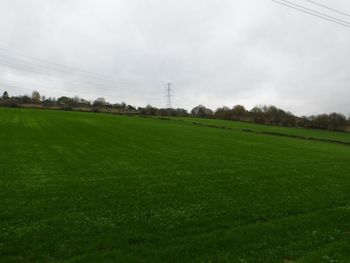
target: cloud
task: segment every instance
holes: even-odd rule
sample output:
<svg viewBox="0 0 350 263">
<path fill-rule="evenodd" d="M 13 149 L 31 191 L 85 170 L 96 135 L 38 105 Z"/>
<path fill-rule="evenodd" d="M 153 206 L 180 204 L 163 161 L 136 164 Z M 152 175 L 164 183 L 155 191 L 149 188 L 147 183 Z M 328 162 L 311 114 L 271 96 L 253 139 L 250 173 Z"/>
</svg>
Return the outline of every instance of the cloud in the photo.
<svg viewBox="0 0 350 263">
<path fill-rule="evenodd" d="M 199 103 L 214 108 L 224 105 L 231 106 L 239 102 L 251 108 L 257 104 L 273 104 L 298 114 L 308 114 L 335 111 L 350 114 L 346 98 L 350 96 L 348 67 L 350 63 L 346 56 L 349 52 L 350 29 L 299 12 L 277 4 L 269 0 L 235 1 L 194 0 L 190 1 L 150 0 L 103 0 L 57 0 L 47 1 L 3 0 L 0 4 L 0 31 L 2 38 L 0 45 L 0 83 L 12 94 L 30 93 L 32 89 L 38 89 L 47 96 L 78 95 L 90 99 L 103 96 L 111 102 L 125 101 L 137 105 L 165 106 L 164 85 L 167 81 L 174 83 L 174 106 L 189 108 Z M 334 7 L 345 11 L 350 8 L 346 0 L 341 0 Z M 38 61 L 8 51 L 15 51 L 30 57 L 43 59 Z M 296 3 L 307 5 L 303 0 L 292 0 Z"/>
</svg>

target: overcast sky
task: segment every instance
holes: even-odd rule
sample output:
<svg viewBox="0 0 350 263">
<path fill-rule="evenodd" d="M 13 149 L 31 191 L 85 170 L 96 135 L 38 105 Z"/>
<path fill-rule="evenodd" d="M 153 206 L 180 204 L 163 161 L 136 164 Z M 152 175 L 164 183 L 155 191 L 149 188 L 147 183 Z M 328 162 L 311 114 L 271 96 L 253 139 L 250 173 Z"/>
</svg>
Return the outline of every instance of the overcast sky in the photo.
<svg viewBox="0 0 350 263">
<path fill-rule="evenodd" d="M 300 115 L 335 111 L 350 115 L 350 28 L 329 22 L 275 3 L 270 0 L 0 0 L 0 91 L 7 89 L 11 95 L 30 93 L 33 88 L 48 96 L 76 95 L 90 99 L 103 97 L 112 102 L 125 101 L 130 104 L 140 106 L 151 105 L 162 107 L 166 105 L 164 86 L 168 82 L 173 83 L 173 107 L 184 107 L 188 109 L 200 103 L 213 108 L 226 105 L 231 107 L 236 104 L 243 104 L 249 109 L 258 104 L 272 104 Z M 350 14 L 350 4 L 348 0 L 314 0 Z M 350 17 L 345 16 L 323 9 L 304 0 L 288 0 L 350 22 Z"/>
</svg>

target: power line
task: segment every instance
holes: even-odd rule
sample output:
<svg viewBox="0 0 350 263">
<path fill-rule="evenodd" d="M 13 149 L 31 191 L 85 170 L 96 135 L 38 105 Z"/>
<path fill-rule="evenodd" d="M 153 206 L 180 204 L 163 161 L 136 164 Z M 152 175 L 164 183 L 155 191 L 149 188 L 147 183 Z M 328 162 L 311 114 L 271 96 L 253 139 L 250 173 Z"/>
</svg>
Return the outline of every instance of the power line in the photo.
<svg viewBox="0 0 350 263">
<path fill-rule="evenodd" d="M 60 86 L 71 87 L 73 86 L 80 87 L 83 89 L 89 88 L 87 89 L 97 88 L 101 90 L 112 92 L 116 92 L 116 87 L 109 86 L 109 85 L 91 82 L 88 82 L 84 80 L 75 79 L 69 78 L 65 78 L 53 75 L 47 76 L 47 75 L 37 71 L 22 69 L 18 69 L 24 72 L 31 74 L 26 76 L 28 76 L 35 79 L 37 81 L 31 83 L 32 87 L 33 86 L 37 85 L 39 79 L 39 83 L 44 82 L 49 83 L 50 86 L 56 86 L 52 84 L 54 83 Z M 0 63 L 0 68 L 9 68 L 8 65 L 4 65 Z"/>
<path fill-rule="evenodd" d="M 104 83 L 103 85 L 109 84 L 108 85 L 114 84 L 117 82 L 114 80 L 110 80 L 99 78 L 95 78 L 90 76 L 86 74 L 85 75 L 77 74 L 74 72 L 64 69 L 58 69 L 54 67 L 50 67 L 44 64 L 36 63 L 32 61 L 27 61 L 22 59 L 11 57 L 5 56 L 2 54 L 0 49 L 0 57 L 1 59 L 0 64 L 6 65 L 6 66 L 26 71 L 29 70 L 33 71 L 39 74 L 44 74 L 43 71 L 45 71 L 45 74 L 54 72 L 56 73 L 60 73 L 60 75 L 67 75 L 73 77 L 78 77 L 81 79 L 89 79 L 90 81 L 94 81 L 100 83 Z M 117 84 L 130 85 L 137 85 L 129 82 L 119 81 L 120 83 Z M 7 64 L 5 63 L 3 62 L 7 62 Z M 38 72 L 38 70 L 40 71 L 42 72 Z"/>
<path fill-rule="evenodd" d="M 43 89 L 68 92 L 71 93 L 76 88 L 83 88 L 83 92 L 78 92 L 87 95 L 84 91 L 90 92 L 96 87 L 100 90 L 115 92 L 117 88 L 123 88 L 127 90 L 141 86 L 145 88 L 142 84 L 125 80 L 117 79 L 114 76 L 109 79 L 105 78 L 105 76 L 84 70 L 78 69 L 70 66 L 66 66 L 46 60 L 29 56 L 25 54 L 11 50 L 6 48 L 0 47 L 0 68 L 4 68 L 13 71 L 13 73 L 20 74 L 24 72 L 38 80 L 42 85 L 45 80 L 45 86 L 34 84 L 34 80 L 32 84 L 15 81 L 17 88 L 24 90 L 23 86 L 41 86 Z M 68 91 L 62 88 L 68 85 L 71 86 Z M 171 108 L 171 90 L 170 90 L 169 104 Z M 5 81 L 10 81 L 15 82 L 12 80 L 2 80 Z M 12 88 L 16 88 L 15 86 L 11 86 Z M 57 85 L 52 85 L 54 83 Z"/>
<path fill-rule="evenodd" d="M 58 81 L 73 85 L 78 85 L 82 86 L 86 85 L 93 86 L 104 87 L 101 89 L 105 89 L 108 87 L 109 89 L 113 89 L 113 87 L 107 84 L 102 84 L 97 82 L 92 82 L 81 79 L 77 79 L 64 77 L 50 74 L 49 72 L 44 72 L 36 70 L 32 68 L 29 68 L 24 65 L 16 65 L 12 63 L 3 63 L 4 61 L 3 59 L 0 63 L 0 67 L 12 70 L 20 71 L 28 73 L 33 74 L 32 76 L 36 78 L 34 79 L 39 79 L 51 82 L 56 80 L 56 82 Z"/>
<path fill-rule="evenodd" d="M 321 16 L 327 17 L 327 18 L 335 20 L 341 23 L 348 24 L 350 27 L 350 23 L 344 20 L 333 17 L 328 15 L 324 13 L 319 12 L 312 9 L 310 9 L 306 7 L 296 4 L 286 0 L 279 0 L 281 1 L 290 4 L 288 5 L 292 5 L 306 10 L 314 13 Z"/>
<path fill-rule="evenodd" d="M 62 82 L 69 82 L 71 85 L 82 86 L 98 87 L 98 89 L 114 91 L 118 88 L 130 89 L 136 87 L 150 88 L 150 86 L 147 87 L 139 82 L 133 82 L 123 79 L 113 77 L 79 69 L 70 66 L 66 66 L 53 62 L 39 58 L 32 57 L 16 51 L 11 50 L 6 48 L 0 47 L 0 67 L 8 68 L 12 70 L 28 72 L 37 74 L 35 78 L 39 77 L 44 78 L 48 81 L 52 82 L 54 78 L 62 84 Z"/>
<path fill-rule="evenodd" d="M 66 93 L 68 92 L 77 94 L 78 93 L 87 95 L 91 95 L 91 93 L 95 93 L 99 92 L 95 88 L 96 86 L 100 90 L 102 90 L 111 96 L 115 91 L 114 89 L 106 87 L 98 86 L 95 84 L 83 84 L 81 83 L 63 79 L 63 81 L 59 83 L 53 79 L 47 78 L 43 76 L 35 76 L 35 80 L 40 80 L 39 82 L 37 81 L 25 82 L 21 80 L 17 81 L 9 79 L 0 79 L 1 81 L 5 81 L 16 82 L 17 86 L 27 87 L 27 90 L 30 91 L 30 89 L 39 89 L 43 88 L 49 91 L 58 91 Z M 66 87 L 66 89 L 63 88 Z"/>
<path fill-rule="evenodd" d="M 303 0 L 309 2 L 313 4 L 317 5 L 330 10 L 337 13 L 350 17 L 350 14 L 348 14 L 338 10 L 332 8 L 319 3 L 314 1 L 308 0 Z"/>
<path fill-rule="evenodd" d="M 344 26 L 350 28 L 350 23 L 339 19 L 323 14 L 318 12 L 311 9 L 306 8 L 289 2 L 282 0 L 276 1 L 278 0 L 272 0 L 272 1 L 277 3 L 288 7 L 294 9 L 311 15 L 328 21 Z"/>
<path fill-rule="evenodd" d="M 0 87 L 9 87 L 13 89 L 18 89 L 26 91 L 31 92 L 31 90 L 36 89 L 40 91 L 48 92 L 52 91 L 56 92 L 61 93 L 61 96 L 70 94 L 72 95 L 93 97 L 97 96 L 101 96 L 101 94 L 98 94 L 102 87 L 100 85 L 98 90 L 94 89 L 95 86 L 89 85 L 84 86 L 75 84 L 68 87 L 64 84 L 54 83 L 48 78 L 41 76 L 37 76 L 34 78 L 41 80 L 49 80 L 50 82 L 45 83 L 42 81 L 37 82 L 35 81 L 31 81 L 27 82 L 28 80 L 25 81 L 21 80 L 15 80 L 6 78 L 2 78 L 0 73 Z M 114 90 L 105 88 L 101 89 L 104 90 L 108 92 L 109 96 L 111 96 Z M 149 96 L 149 95 L 153 97 L 151 93 L 147 92 L 143 92 L 143 96 Z M 11 83 L 13 85 L 8 85 L 7 83 Z M 126 95 L 118 95 L 118 97 Z M 51 94 L 45 94 L 49 96 Z"/>
<path fill-rule="evenodd" d="M 15 51 L 6 48 L 0 47 L 0 51 L 13 54 L 17 56 L 19 56 L 32 60 L 42 63 L 51 65 L 51 66 L 55 67 L 55 70 L 60 71 L 64 70 L 62 71 L 68 72 L 72 74 L 72 72 L 80 72 L 80 74 L 83 74 L 96 79 L 107 81 L 111 81 L 115 80 L 115 78 L 111 79 L 106 79 L 107 76 L 92 72 L 91 71 L 83 70 L 71 66 L 67 66 L 43 59 L 39 58 L 37 58 Z M 119 81 L 124 81 L 128 82 L 125 80 L 121 80 Z"/>
<path fill-rule="evenodd" d="M 108 83 L 102 80 L 94 79 L 89 79 L 85 77 L 77 75 L 67 71 L 62 71 L 56 72 L 56 69 L 51 69 L 50 67 L 46 67 L 40 64 L 35 63 L 19 59 L 20 58 L 11 58 L 3 55 L 0 50 L 0 68 L 8 69 L 17 73 L 16 71 L 20 72 L 24 72 L 36 80 L 42 80 L 51 84 L 49 84 L 51 87 L 53 82 L 61 86 L 63 85 L 65 86 L 69 85 L 84 88 L 94 88 L 98 87 L 99 90 L 104 90 L 114 92 L 119 88 L 131 85 L 136 87 L 136 84 L 134 85 L 130 83 L 118 83 L 116 86 L 116 83 Z M 30 85 L 35 86 L 37 85 L 34 82 Z M 126 88 L 130 90 L 130 87 Z"/>
</svg>

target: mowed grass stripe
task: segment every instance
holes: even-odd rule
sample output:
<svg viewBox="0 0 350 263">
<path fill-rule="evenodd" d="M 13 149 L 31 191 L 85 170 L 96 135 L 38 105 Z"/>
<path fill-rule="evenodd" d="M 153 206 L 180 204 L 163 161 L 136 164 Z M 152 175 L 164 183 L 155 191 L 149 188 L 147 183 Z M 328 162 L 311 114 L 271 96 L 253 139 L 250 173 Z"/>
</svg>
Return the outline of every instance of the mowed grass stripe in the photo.
<svg viewBox="0 0 350 263">
<path fill-rule="evenodd" d="M 1 152 L 0 217 L 0 262 L 36 262 L 40 261 L 73 262 L 133 262 L 137 261 L 156 262 L 238 262 L 280 262 L 284 260 L 323 260 L 324 255 L 342 261 L 348 256 L 349 242 L 349 174 L 350 148 L 346 146 L 266 136 L 195 126 L 189 123 L 99 114 L 38 110 L 0 109 Z"/>
</svg>

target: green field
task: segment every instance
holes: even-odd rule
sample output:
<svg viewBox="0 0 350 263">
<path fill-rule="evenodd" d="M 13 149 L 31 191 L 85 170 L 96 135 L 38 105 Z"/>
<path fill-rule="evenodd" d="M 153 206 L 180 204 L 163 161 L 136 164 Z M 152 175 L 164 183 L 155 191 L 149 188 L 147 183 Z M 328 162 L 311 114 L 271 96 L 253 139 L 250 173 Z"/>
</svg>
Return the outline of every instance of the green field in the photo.
<svg viewBox="0 0 350 263">
<path fill-rule="evenodd" d="M 208 119 L 200 118 L 202 119 L 194 118 L 183 118 L 177 117 L 173 120 L 179 120 L 189 122 L 193 122 L 200 123 L 208 125 L 213 125 L 232 128 L 233 130 L 240 131 L 247 129 L 258 132 L 273 132 L 280 133 L 288 135 L 292 135 L 322 139 L 341 141 L 343 142 L 350 143 L 350 132 L 330 132 L 326 130 L 309 129 L 292 127 L 288 127 L 268 125 L 264 125 L 244 122 L 223 120 Z"/>
<path fill-rule="evenodd" d="M 287 133 L 297 133 L 350 142 L 350 134 L 311 130 L 282 128 L 241 123 L 199 119 L 195 122 L 210 122 L 219 125 L 230 125 L 232 131 L 192 124 L 193 118 L 182 121 L 88 113 L 19 109 L 0 109 L 0 262 L 233 262 L 350 262 L 350 146 L 330 143 L 248 133 L 241 129 L 282 129 Z"/>
</svg>

